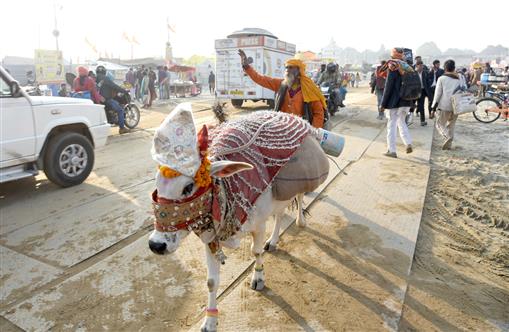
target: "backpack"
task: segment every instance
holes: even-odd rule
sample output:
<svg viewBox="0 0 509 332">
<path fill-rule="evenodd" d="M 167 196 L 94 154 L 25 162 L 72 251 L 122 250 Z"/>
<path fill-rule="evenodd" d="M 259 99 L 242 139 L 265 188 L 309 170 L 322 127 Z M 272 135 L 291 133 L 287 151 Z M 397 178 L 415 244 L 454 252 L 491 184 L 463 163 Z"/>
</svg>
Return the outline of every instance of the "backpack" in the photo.
<svg viewBox="0 0 509 332">
<path fill-rule="evenodd" d="M 422 89 L 420 80 L 419 75 L 415 70 L 406 70 L 401 75 L 402 79 L 400 91 L 400 98 L 403 100 L 411 101 L 419 99 L 421 96 Z"/>
<path fill-rule="evenodd" d="M 377 89 L 382 90 L 384 89 L 386 80 L 384 77 L 377 75 L 376 76 L 375 81 L 375 85 Z"/>
</svg>

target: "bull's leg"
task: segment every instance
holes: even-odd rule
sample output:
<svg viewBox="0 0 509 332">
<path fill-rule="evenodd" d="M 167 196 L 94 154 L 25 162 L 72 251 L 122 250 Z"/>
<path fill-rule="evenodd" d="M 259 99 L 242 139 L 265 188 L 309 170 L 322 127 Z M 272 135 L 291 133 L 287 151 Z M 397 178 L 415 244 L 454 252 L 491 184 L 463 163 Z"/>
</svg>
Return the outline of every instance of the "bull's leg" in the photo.
<svg viewBox="0 0 509 332">
<path fill-rule="evenodd" d="M 279 241 L 279 236 L 282 219 L 282 213 L 276 213 L 274 216 L 275 224 L 270 238 L 265 243 L 264 250 L 271 252 L 276 250 L 277 244 Z"/>
<path fill-rule="evenodd" d="M 306 221 L 304 216 L 303 205 L 303 199 L 304 195 L 303 193 L 296 195 L 297 202 L 297 206 L 298 214 L 296 222 L 297 226 L 301 227 L 305 227 L 306 225 Z"/>
<path fill-rule="evenodd" d="M 264 287 L 264 283 L 265 279 L 263 269 L 263 253 L 265 230 L 265 221 L 263 221 L 256 231 L 252 232 L 252 243 L 251 250 L 256 259 L 254 272 L 252 276 L 251 283 L 251 289 L 261 291 Z"/>
<path fill-rule="evenodd" d="M 207 275 L 207 284 L 209 292 L 208 295 L 208 303 L 206 311 L 206 316 L 204 321 L 201 327 L 201 332 L 208 332 L 217 330 L 218 313 L 217 304 L 217 291 L 219 286 L 220 276 L 220 264 L 216 257 L 211 251 L 208 245 L 206 245 Z"/>
</svg>

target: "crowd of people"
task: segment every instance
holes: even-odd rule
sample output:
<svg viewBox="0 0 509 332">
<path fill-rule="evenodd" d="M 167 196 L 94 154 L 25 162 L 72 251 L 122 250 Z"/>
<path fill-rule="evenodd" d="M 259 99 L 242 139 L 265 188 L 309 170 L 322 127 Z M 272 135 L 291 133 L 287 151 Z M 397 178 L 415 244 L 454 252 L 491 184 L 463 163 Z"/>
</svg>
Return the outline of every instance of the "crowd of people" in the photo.
<svg viewBox="0 0 509 332">
<path fill-rule="evenodd" d="M 454 113 L 451 98 L 453 94 L 460 90 L 483 94 L 485 86 L 480 83 L 482 73 L 493 74 L 493 70 L 488 62 L 483 67 L 477 66 L 470 68 L 456 68 L 455 60 L 447 60 L 442 68 L 439 60 L 434 60 L 429 69 L 423 62 L 421 56 L 416 56 L 413 61 L 404 58 L 404 49 L 394 48 L 391 53 L 391 58 L 387 61 L 383 60 L 373 73 L 370 82 L 371 92 L 377 96 L 378 120 L 388 119 L 387 126 L 387 143 L 388 149 L 385 156 L 396 158 L 396 135 L 398 131 L 408 153 L 413 152 L 412 139 L 407 126 L 413 122 L 414 111 L 419 114 L 421 126 L 427 126 L 425 104 L 427 98 L 428 119 L 436 118 L 435 125 L 439 133 L 443 136 L 444 140 L 442 147 L 445 151 L 451 148 L 454 136 L 454 128 L 458 116 Z M 402 77 L 408 71 L 414 71 L 418 74 L 421 86 L 420 98 L 414 100 L 408 100 L 401 97 Z M 506 67 L 503 73 L 509 78 L 509 68 Z"/>
<path fill-rule="evenodd" d="M 337 64 L 332 62 L 328 64 L 321 64 L 321 69 L 311 74 L 313 81 L 318 84 L 321 80 L 322 77 L 326 71 L 331 69 L 334 65 L 336 73 L 337 71 L 342 86 L 347 87 L 349 86 L 353 88 L 358 88 L 361 80 L 362 80 L 360 72 L 349 72 L 345 71 Z"/>
<path fill-rule="evenodd" d="M 143 65 L 135 69 L 130 68 L 125 77 L 125 84 L 130 91 L 131 96 L 141 104 L 142 104 L 142 108 L 150 108 L 154 100 L 158 98 L 157 89 L 159 90 L 159 99 L 169 99 L 170 95 L 170 81 L 171 75 L 167 66 L 160 66 L 156 67 L 157 73 L 150 67 L 147 68 Z"/>
</svg>

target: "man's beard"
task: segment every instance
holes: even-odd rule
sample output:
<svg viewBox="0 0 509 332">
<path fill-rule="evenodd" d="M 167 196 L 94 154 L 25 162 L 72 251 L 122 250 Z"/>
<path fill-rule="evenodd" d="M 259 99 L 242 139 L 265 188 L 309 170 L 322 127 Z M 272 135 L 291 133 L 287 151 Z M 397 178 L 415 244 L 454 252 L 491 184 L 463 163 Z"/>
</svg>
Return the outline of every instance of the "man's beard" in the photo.
<svg viewBox="0 0 509 332">
<path fill-rule="evenodd" d="M 297 74 L 291 73 L 286 73 L 285 76 L 284 80 L 287 85 L 287 86 L 291 86 L 296 83 L 297 83 L 299 78 Z"/>
</svg>

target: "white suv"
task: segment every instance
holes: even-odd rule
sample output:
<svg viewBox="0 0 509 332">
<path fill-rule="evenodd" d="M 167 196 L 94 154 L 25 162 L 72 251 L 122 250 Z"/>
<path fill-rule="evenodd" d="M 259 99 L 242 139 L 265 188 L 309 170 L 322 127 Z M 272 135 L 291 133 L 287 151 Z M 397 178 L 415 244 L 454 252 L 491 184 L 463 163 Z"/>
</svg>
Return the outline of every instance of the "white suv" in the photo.
<svg viewBox="0 0 509 332">
<path fill-rule="evenodd" d="M 92 170 L 94 162 L 94 148 L 105 145 L 111 127 L 106 120 L 104 106 L 93 104 L 91 100 L 72 98 L 40 96 L 29 96 L 9 74 L 5 69 L 0 66 L 0 183 L 37 175 L 39 169 L 43 170 L 49 180 L 62 187 L 66 187 L 82 183 L 88 176 Z"/>
</svg>

